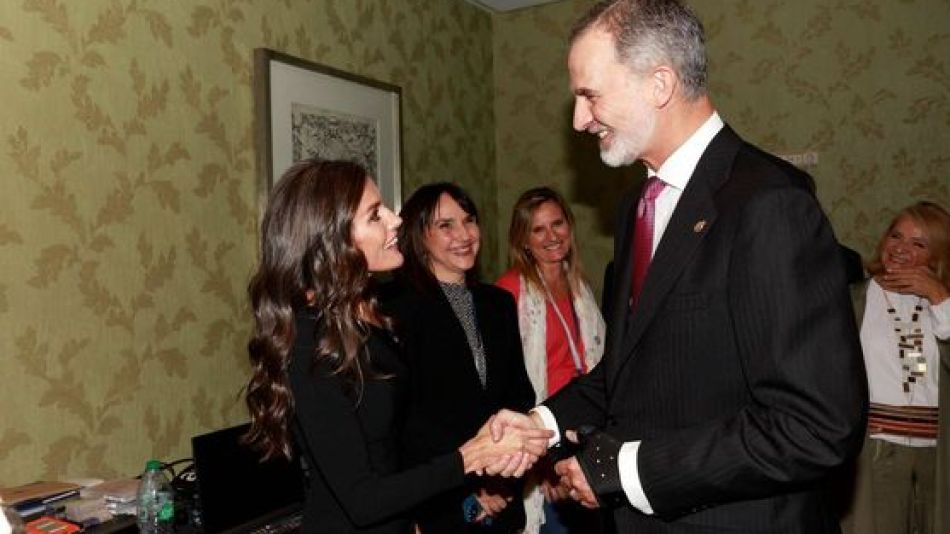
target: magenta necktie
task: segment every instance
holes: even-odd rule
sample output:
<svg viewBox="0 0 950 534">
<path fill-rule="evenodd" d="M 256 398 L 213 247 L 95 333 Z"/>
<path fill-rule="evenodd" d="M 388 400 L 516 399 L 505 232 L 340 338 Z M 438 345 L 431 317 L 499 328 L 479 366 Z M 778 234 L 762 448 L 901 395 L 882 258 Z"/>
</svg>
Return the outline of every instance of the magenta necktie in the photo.
<svg viewBox="0 0 950 534">
<path fill-rule="evenodd" d="M 647 181 L 643 189 L 638 205 L 634 231 L 633 262 L 633 274 L 631 290 L 631 306 L 635 305 L 643 285 L 653 252 L 653 241 L 655 217 L 655 200 L 663 190 L 666 184 L 656 176 L 651 176 Z"/>
</svg>

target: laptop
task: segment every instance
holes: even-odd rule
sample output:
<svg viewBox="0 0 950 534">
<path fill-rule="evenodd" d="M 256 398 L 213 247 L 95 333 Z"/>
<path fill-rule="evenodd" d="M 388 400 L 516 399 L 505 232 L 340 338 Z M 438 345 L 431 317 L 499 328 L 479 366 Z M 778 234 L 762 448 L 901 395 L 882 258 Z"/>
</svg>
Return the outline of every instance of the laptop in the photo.
<svg viewBox="0 0 950 534">
<path fill-rule="evenodd" d="M 299 462 L 280 459 L 261 462 L 259 453 L 242 444 L 240 440 L 251 425 L 246 424 L 192 437 L 193 457 L 198 488 L 198 498 L 203 529 L 205 533 L 294 532 L 299 530 L 304 493 L 303 474 Z"/>
</svg>

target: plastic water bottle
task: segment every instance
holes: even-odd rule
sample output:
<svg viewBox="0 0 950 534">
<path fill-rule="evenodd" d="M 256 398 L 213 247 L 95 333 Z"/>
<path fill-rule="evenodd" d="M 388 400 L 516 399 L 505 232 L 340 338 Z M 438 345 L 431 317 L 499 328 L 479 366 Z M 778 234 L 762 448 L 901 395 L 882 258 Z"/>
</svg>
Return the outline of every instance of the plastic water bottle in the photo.
<svg viewBox="0 0 950 534">
<path fill-rule="evenodd" d="M 162 461 L 157 460 L 149 460 L 141 479 L 137 496 L 137 521 L 140 532 L 144 534 L 168 534 L 174 532 L 174 496 L 172 487 L 164 473 Z"/>
</svg>

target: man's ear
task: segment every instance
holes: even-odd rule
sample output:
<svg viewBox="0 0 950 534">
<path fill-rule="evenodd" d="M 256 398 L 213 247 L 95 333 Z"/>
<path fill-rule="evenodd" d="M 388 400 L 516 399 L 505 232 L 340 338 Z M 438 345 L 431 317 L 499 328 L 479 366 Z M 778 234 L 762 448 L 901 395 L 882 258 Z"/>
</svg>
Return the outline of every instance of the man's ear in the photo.
<svg viewBox="0 0 950 534">
<path fill-rule="evenodd" d="M 654 68 L 651 77 L 653 88 L 652 96 L 655 107 L 659 109 L 667 106 L 672 99 L 678 88 L 678 78 L 672 68 L 664 65 L 660 65 Z"/>
</svg>

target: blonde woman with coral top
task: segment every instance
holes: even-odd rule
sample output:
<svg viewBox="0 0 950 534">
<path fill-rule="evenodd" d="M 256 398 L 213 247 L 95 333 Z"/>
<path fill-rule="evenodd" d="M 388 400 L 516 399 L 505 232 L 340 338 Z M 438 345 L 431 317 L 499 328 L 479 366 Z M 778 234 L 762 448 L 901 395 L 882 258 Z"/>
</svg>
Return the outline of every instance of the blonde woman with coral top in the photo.
<svg viewBox="0 0 950 534">
<path fill-rule="evenodd" d="M 509 260 L 511 268 L 495 283 L 515 296 L 526 368 L 538 402 L 545 400 L 577 376 L 589 372 L 602 358 L 604 347 L 605 324 L 591 289 L 583 276 L 573 232 L 574 218 L 568 205 L 556 191 L 547 187 L 539 187 L 524 192 L 514 206 L 509 232 Z M 592 517 L 570 502 L 563 502 L 568 492 L 558 484 L 553 472 L 547 473 L 539 465 L 536 484 L 529 484 L 525 505 L 527 519 L 526 532 L 590 532 Z M 572 529 L 571 524 L 582 524 Z"/>
</svg>

